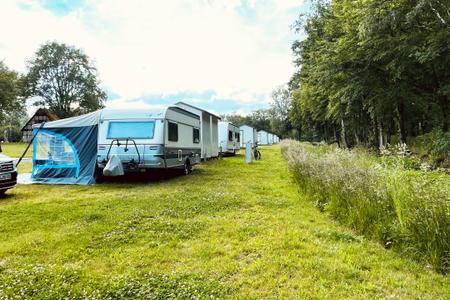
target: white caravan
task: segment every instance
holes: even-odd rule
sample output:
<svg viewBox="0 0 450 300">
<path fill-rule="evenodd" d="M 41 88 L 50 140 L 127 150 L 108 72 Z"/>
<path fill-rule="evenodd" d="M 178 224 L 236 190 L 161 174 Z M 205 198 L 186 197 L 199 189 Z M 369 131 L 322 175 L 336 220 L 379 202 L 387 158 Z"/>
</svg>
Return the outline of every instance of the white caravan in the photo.
<svg viewBox="0 0 450 300">
<path fill-rule="evenodd" d="M 259 130 L 261 131 L 258 131 L 258 143 L 261 145 L 269 145 L 268 134 L 269 133 L 263 130 Z"/>
<path fill-rule="evenodd" d="M 251 143 L 252 147 L 253 147 L 256 142 L 258 141 L 257 136 L 257 130 L 254 128 L 250 126 L 246 125 L 242 125 L 241 127 L 240 125 L 240 142 L 241 140 L 240 146 L 243 148 L 245 148 L 247 143 Z"/>
<path fill-rule="evenodd" d="M 101 170 L 105 167 L 111 157 L 119 158 L 125 172 L 138 171 L 155 168 L 184 168 L 186 174 L 190 172 L 192 165 L 199 163 L 201 152 L 200 117 L 177 106 L 170 106 L 160 110 L 149 110 L 145 109 L 133 110 L 122 110 L 106 109 L 102 110 L 98 127 L 98 144 L 97 167 Z"/>
<path fill-rule="evenodd" d="M 219 152 L 223 154 L 235 154 L 240 148 L 240 128 L 229 122 L 221 121 L 218 124 L 219 149 Z"/>
<path fill-rule="evenodd" d="M 201 158 L 205 160 L 216 157 L 218 157 L 219 153 L 218 127 L 218 123 L 221 119 L 220 117 L 202 109 L 186 103 L 184 102 L 177 102 L 176 105 L 200 117 L 200 133 L 201 139 L 200 143 L 201 149 Z"/>
<path fill-rule="evenodd" d="M 268 133 L 268 144 L 270 145 L 274 144 L 274 135 L 272 133 Z"/>
</svg>

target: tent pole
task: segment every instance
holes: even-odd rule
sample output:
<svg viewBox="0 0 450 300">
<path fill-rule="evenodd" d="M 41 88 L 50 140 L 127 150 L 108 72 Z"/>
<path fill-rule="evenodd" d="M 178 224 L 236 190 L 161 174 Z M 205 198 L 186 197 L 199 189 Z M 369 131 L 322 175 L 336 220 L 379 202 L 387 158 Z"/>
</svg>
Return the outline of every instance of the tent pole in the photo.
<svg viewBox="0 0 450 300">
<path fill-rule="evenodd" d="M 28 144 L 25 150 L 22 155 L 19 159 L 17 163 L 16 164 L 16 168 L 19 165 L 23 158 L 26 154 L 29 148 L 33 142 L 35 138 L 40 130 L 44 126 L 45 122 L 43 122 L 37 130 Z"/>
</svg>

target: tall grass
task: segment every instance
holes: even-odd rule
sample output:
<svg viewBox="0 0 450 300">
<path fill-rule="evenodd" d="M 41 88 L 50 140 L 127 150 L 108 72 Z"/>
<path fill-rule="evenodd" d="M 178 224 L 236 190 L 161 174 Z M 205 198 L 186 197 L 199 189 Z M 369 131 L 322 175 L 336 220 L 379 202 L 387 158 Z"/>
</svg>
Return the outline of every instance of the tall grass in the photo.
<svg viewBox="0 0 450 300">
<path fill-rule="evenodd" d="M 379 163 L 373 155 L 364 150 L 352 151 L 344 150 L 323 145 L 318 146 L 292 141 L 284 141 L 281 145 L 282 152 L 302 191 L 312 199 L 319 208 L 338 220 L 349 225 L 356 231 L 383 243 L 385 247 L 393 248 L 417 259 L 424 260 L 436 270 L 443 273 L 450 273 L 450 176 L 442 173 L 413 171 L 405 169 L 401 164 L 397 165 Z"/>
</svg>

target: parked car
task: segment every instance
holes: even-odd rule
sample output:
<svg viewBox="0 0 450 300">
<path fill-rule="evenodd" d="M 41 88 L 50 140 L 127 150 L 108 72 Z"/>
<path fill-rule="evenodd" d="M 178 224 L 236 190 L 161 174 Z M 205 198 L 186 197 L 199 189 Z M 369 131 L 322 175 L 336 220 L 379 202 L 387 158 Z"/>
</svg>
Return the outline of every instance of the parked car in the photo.
<svg viewBox="0 0 450 300">
<path fill-rule="evenodd" d="M 1 154 L 0 155 L 0 196 L 3 196 L 7 190 L 13 188 L 17 183 L 17 173 L 15 165 L 13 159 L 5 155 Z"/>
</svg>

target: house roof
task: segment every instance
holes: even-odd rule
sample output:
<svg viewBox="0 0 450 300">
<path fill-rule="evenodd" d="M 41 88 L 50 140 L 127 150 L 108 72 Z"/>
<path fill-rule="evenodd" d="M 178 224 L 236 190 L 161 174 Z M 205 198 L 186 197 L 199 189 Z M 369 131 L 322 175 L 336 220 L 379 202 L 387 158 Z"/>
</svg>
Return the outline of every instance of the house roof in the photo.
<svg viewBox="0 0 450 300">
<path fill-rule="evenodd" d="M 33 115 L 25 124 L 21 130 L 21 132 L 24 131 L 27 126 L 31 123 L 35 116 L 42 116 L 44 115 L 48 117 L 50 121 L 52 121 L 59 120 L 59 119 L 55 114 L 51 113 L 48 109 L 44 108 L 39 108 Z"/>
</svg>

